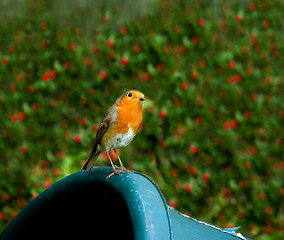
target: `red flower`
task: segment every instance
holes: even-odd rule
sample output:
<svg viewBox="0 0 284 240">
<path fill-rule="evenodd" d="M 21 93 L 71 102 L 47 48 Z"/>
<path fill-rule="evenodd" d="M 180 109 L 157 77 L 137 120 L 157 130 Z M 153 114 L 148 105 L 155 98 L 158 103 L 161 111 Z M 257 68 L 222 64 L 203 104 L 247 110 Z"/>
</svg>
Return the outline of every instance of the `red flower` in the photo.
<svg viewBox="0 0 284 240">
<path fill-rule="evenodd" d="M 62 153 L 61 151 L 57 151 L 56 153 L 56 157 L 59 159 L 61 159 L 63 154 Z"/>
<path fill-rule="evenodd" d="M 270 27 L 270 24 L 269 20 L 264 20 L 262 24 L 265 29 L 266 27 L 266 29 Z"/>
<path fill-rule="evenodd" d="M 169 47 L 168 46 L 164 46 L 163 48 L 163 52 L 166 53 L 170 52 L 169 51 Z"/>
<path fill-rule="evenodd" d="M 3 64 L 6 65 L 9 63 L 9 59 L 5 58 L 3 58 L 2 61 Z"/>
<path fill-rule="evenodd" d="M 47 29 L 48 23 L 47 25 L 47 21 L 46 23 L 45 21 L 41 23 L 41 29 L 43 30 Z"/>
<path fill-rule="evenodd" d="M 81 143 L 82 139 L 80 135 L 76 135 L 74 138 L 75 142 L 77 143 Z"/>
<path fill-rule="evenodd" d="M 250 169 L 251 167 L 251 162 L 247 161 L 245 163 L 245 167 L 246 169 Z"/>
<path fill-rule="evenodd" d="M 170 206 L 174 208 L 176 208 L 176 202 L 172 200 L 170 200 L 169 203 Z"/>
<path fill-rule="evenodd" d="M 197 152 L 197 147 L 193 145 L 192 144 L 189 148 L 189 150 L 192 154 L 196 154 Z"/>
<path fill-rule="evenodd" d="M 109 54 L 109 58 L 110 60 L 114 60 L 116 56 L 115 57 L 115 52 L 110 52 Z"/>
<path fill-rule="evenodd" d="M 35 111 L 39 109 L 39 104 L 36 102 L 35 101 L 32 105 L 33 110 Z"/>
<path fill-rule="evenodd" d="M 251 100 L 255 101 L 258 97 L 258 94 L 256 93 L 252 93 L 251 96 Z"/>
<path fill-rule="evenodd" d="M 37 193 L 33 193 L 32 195 L 32 199 L 36 198 L 39 194 Z"/>
<path fill-rule="evenodd" d="M 92 62 L 90 58 L 86 57 L 83 62 L 85 63 L 83 64 L 87 67 L 90 67 L 92 64 Z"/>
<path fill-rule="evenodd" d="M 192 41 L 196 46 L 199 42 L 199 38 L 196 36 L 195 35 L 192 39 Z"/>
<path fill-rule="evenodd" d="M 244 179 L 241 179 L 239 182 L 240 187 L 243 187 L 241 188 L 245 187 L 246 183 Z"/>
<path fill-rule="evenodd" d="M 246 112 L 245 110 L 245 114 L 244 112 L 245 117 L 249 119 L 250 117 L 251 119 L 251 111 L 247 110 Z"/>
<path fill-rule="evenodd" d="M 19 119 L 17 114 L 13 114 L 11 117 L 11 119 L 13 122 L 17 122 Z"/>
<path fill-rule="evenodd" d="M 34 91 L 34 86 L 33 85 L 29 85 L 28 87 L 28 91 L 31 93 L 35 92 Z"/>
<path fill-rule="evenodd" d="M 163 110 L 161 110 L 159 114 L 159 116 L 162 120 L 166 118 L 167 115 L 165 111 Z"/>
<path fill-rule="evenodd" d="M 231 120 L 231 126 L 232 128 L 236 128 L 238 124 L 237 120 Z"/>
<path fill-rule="evenodd" d="M 242 76 L 238 74 L 236 75 L 235 76 L 235 82 L 240 83 L 242 79 Z"/>
<path fill-rule="evenodd" d="M 179 99 L 174 99 L 174 101 L 173 102 L 176 107 L 181 105 L 181 100 Z"/>
<path fill-rule="evenodd" d="M 177 173 L 175 169 L 172 169 L 171 172 L 171 176 L 176 177 L 177 177 Z"/>
<path fill-rule="evenodd" d="M 49 75 L 51 79 L 52 77 L 52 79 L 56 78 L 57 74 L 55 70 L 50 70 Z"/>
<path fill-rule="evenodd" d="M 121 35 L 126 35 L 127 31 L 127 29 L 124 25 L 123 27 L 121 27 L 120 31 Z"/>
<path fill-rule="evenodd" d="M 5 201 L 9 201 L 11 198 L 11 197 L 8 193 L 4 193 L 2 196 L 2 197 Z"/>
<path fill-rule="evenodd" d="M 210 181 L 210 175 L 208 173 L 204 173 L 202 176 L 203 181 L 206 182 Z"/>
<path fill-rule="evenodd" d="M 229 77 L 227 80 L 228 83 L 230 84 L 234 84 L 235 80 L 233 77 Z"/>
<path fill-rule="evenodd" d="M 181 29 L 180 26 L 175 26 L 174 30 L 176 34 L 177 33 L 178 34 L 179 33 Z"/>
<path fill-rule="evenodd" d="M 271 232 L 271 226 L 265 226 L 263 230 L 266 234 L 267 233 Z"/>
<path fill-rule="evenodd" d="M 110 156 L 114 161 L 117 160 L 117 156 L 114 151 L 111 151 L 109 154 Z M 120 156 L 120 151 L 118 148 L 117 151 L 118 156 Z"/>
<path fill-rule="evenodd" d="M 114 46 L 114 41 L 112 39 L 108 39 L 107 41 L 107 45 L 110 49 L 111 48 Z"/>
<path fill-rule="evenodd" d="M 184 186 L 184 190 L 187 192 L 191 192 L 192 188 L 193 187 L 189 184 L 185 184 Z"/>
<path fill-rule="evenodd" d="M 102 152 L 101 157 L 103 160 L 108 160 L 108 156 L 107 156 L 106 152 Z"/>
<path fill-rule="evenodd" d="M 252 66 L 248 66 L 247 68 L 247 72 L 248 74 L 252 74 L 254 72 L 254 68 Z"/>
<path fill-rule="evenodd" d="M 107 78 L 107 76 L 106 72 L 102 71 L 99 73 L 99 77 L 103 80 Z"/>
<path fill-rule="evenodd" d="M 197 168 L 196 167 L 192 167 L 190 168 L 190 172 L 192 175 L 196 175 L 197 173 Z"/>
<path fill-rule="evenodd" d="M 183 81 L 181 85 L 182 89 L 186 90 L 187 88 L 188 90 L 189 85 L 190 84 L 186 81 Z"/>
<path fill-rule="evenodd" d="M 201 18 L 198 20 L 198 25 L 202 27 L 205 25 L 205 20 Z"/>
<path fill-rule="evenodd" d="M 43 73 L 42 77 L 43 81 L 47 81 L 46 82 L 50 80 L 50 74 L 48 73 Z"/>
<path fill-rule="evenodd" d="M 251 152 L 252 154 L 256 154 L 258 150 L 256 146 L 252 146 L 251 148 Z"/>
<path fill-rule="evenodd" d="M 10 44 L 9 47 L 9 52 L 13 53 L 15 50 L 15 45 L 14 44 Z"/>
<path fill-rule="evenodd" d="M 271 215 L 273 212 L 272 208 L 269 206 L 268 205 L 265 209 L 265 212 L 269 215 Z"/>
<path fill-rule="evenodd" d="M 206 61 L 205 60 L 201 60 L 199 63 L 199 65 L 201 68 L 205 68 L 206 66 Z"/>
<path fill-rule="evenodd" d="M 69 61 L 65 61 L 63 65 L 65 69 L 69 69 L 70 67 L 70 62 Z"/>
<path fill-rule="evenodd" d="M 174 132 L 174 136 L 178 138 L 180 135 L 181 133 L 177 128 Z"/>
<path fill-rule="evenodd" d="M 134 49 L 134 50 L 136 53 L 140 53 L 141 51 L 141 46 L 139 44 L 135 44 Z"/>
<path fill-rule="evenodd" d="M 260 200 L 264 200 L 265 196 L 265 192 L 260 192 L 258 196 Z"/>
<path fill-rule="evenodd" d="M 195 122 L 199 125 L 201 125 L 203 120 L 202 117 L 196 117 Z"/>
<path fill-rule="evenodd" d="M 192 71 L 191 77 L 193 80 L 197 80 L 198 78 L 198 73 L 194 71 L 193 73 Z"/>
<path fill-rule="evenodd" d="M 253 3 L 249 3 L 249 9 L 250 11 L 254 11 L 255 9 L 255 4 Z"/>
<path fill-rule="evenodd" d="M 143 123 L 141 125 L 141 131 L 144 131 L 146 129 L 146 125 L 147 124 Z"/>
<path fill-rule="evenodd" d="M 60 173 L 60 169 L 56 168 L 54 168 L 52 172 L 53 172 L 53 175 L 58 176 Z"/>
<path fill-rule="evenodd" d="M 10 91 L 11 93 L 15 92 L 17 87 L 16 86 L 16 85 L 12 83 L 10 86 Z"/>
<path fill-rule="evenodd" d="M 95 89 L 94 88 L 90 88 L 90 93 L 92 96 L 95 92 Z"/>
<path fill-rule="evenodd" d="M 264 81 L 266 85 L 270 85 L 271 83 L 271 78 L 270 77 L 266 77 Z"/>
<path fill-rule="evenodd" d="M 105 15 L 104 17 L 103 15 L 103 21 L 106 23 L 110 22 L 109 21 L 109 16 Z"/>
<path fill-rule="evenodd" d="M 0 213 L 0 219 L 5 219 L 6 217 L 5 213 L 1 212 Z"/>
<path fill-rule="evenodd" d="M 41 46 L 44 50 L 47 46 L 47 42 L 45 41 L 43 41 L 41 45 Z"/>
<path fill-rule="evenodd" d="M 22 154 L 25 154 L 27 151 L 27 147 L 23 145 L 21 147 L 20 145 L 20 150 Z"/>
<path fill-rule="evenodd" d="M 239 14 L 235 17 L 235 20 L 239 23 L 241 23 L 243 20 L 243 16 Z"/>
<path fill-rule="evenodd" d="M 229 122 L 225 122 L 223 125 L 223 127 L 225 130 L 229 130 L 231 127 L 231 126 Z"/>
<path fill-rule="evenodd" d="M 4 128 L 3 132 L 2 132 L 4 137 L 8 137 L 10 134 L 9 130 L 5 129 Z"/>
<path fill-rule="evenodd" d="M 50 187 L 52 183 L 52 178 L 50 177 L 46 177 L 44 183 L 44 188 L 46 189 Z"/>
<path fill-rule="evenodd" d="M 120 60 L 120 63 L 124 66 L 126 66 L 128 63 L 128 58 L 124 57 L 123 56 Z"/>
<path fill-rule="evenodd" d="M 231 69 L 235 68 L 235 64 L 236 65 L 234 61 L 231 61 L 228 63 L 228 67 Z"/>
<path fill-rule="evenodd" d="M 164 69 L 164 65 L 161 63 L 157 65 L 158 72 L 159 70 L 161 73 Z"/>
<path fill-rule="evenodd" d="M 143 76 L 145 80 L 145 81 L 149 81 L 151 77 L 151 75 L 150 74 L 146 72 L 146 74 L 145 72 Z"/>
<path fill-rule="evenodd" d="M 69 48 L 71 51 L 75 51 L 76 49 L 76 44 L 74 43 L 70 43 Z"/>
<path fill-rule="evenodd" d="M 180 47 L 179 45 L 179 52 L 180 54 L 184 54 L 186 51 L 186 50 L 185 46 L 181 45 Z"/>
<path fill-rule="evenodd" d="M 24 112 L 20 112 L 18 115 L 18 119 L 22 121 L 24 120 L 26 116 Z"/>
<path fill-rule="evenodd" d="M 82 98 L 81 101 L 81 102 L 84 106 L 87 102 L 87 99 L 86 98 Z"/>
<path fill-rule="evenodd" d="M 15 212 L 11 214 L 11 219 L 13 219 L 17 216 L 18 212 Z"/>
</svg>

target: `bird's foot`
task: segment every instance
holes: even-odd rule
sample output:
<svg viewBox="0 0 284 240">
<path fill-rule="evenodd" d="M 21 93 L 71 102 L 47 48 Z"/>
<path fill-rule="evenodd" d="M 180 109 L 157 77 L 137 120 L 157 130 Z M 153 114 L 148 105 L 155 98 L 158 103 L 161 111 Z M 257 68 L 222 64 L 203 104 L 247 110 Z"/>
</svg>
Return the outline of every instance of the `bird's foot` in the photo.
<svg viewBox="0 0 284 240">
<path fill-rule="evenodd" d="M 123 165 L 119 166 L 119 167 L 115 165 L 115 168 L 121 169 L 122 171 L 122 173 L 133 173 L 133 170 L 129 170 L 124 167 Z"/>
<path fill-rule="evenodd" d="M 124 173 L 133 173 L 133 170 L 129 170 L 124 167 L 122 169 Z"/>
<path fill-rule="evenodd" d="M 112 173 L 108 175 L 106 179 L 108 180 L 109 179 L 114 175 L 120 175 L 122 173 L 133 173 L 133 170 L 129 170 L 124 167 L 125 166 L 120 167 L 114 166 L 120 169 L 122 170 L 117 170 L 115 169 Z"/>
<path fill-rule="evenodd" d="M 106 180 L 110 179 L 110 176 L 111 178 L 114 174 L 119 175 L 121 174 L 119 173 L 124 173 L 124 171 L 122 170 L 118 170 L 114 169 L 113 173 L 109 174 L 106 179 L 108 179 Z"/>
</svg>

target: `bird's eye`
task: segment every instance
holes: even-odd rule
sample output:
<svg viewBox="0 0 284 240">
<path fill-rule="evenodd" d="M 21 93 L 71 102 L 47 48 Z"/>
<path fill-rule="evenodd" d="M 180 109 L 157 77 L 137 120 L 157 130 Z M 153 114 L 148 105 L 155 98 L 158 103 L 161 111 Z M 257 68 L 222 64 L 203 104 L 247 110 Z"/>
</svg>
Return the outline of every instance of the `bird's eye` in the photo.
<svg viewBox="0 0 284 240">
<path fill-rule="evenodd" d="M 132 92 L 128 93 L 128 97 L 132 97 L 132 93 L 130 93 Z"/>
</svg>

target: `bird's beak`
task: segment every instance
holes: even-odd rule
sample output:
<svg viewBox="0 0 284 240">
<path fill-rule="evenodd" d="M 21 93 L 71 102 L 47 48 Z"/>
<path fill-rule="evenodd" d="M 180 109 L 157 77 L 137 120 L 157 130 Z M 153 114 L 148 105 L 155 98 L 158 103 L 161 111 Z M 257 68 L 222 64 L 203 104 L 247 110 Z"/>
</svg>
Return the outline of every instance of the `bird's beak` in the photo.
<svg viewBox="0 0 284 240">
<path fill-rule="evenodd" d="M 140 97 L 139 100 L 144 101 L 145 99 L 146 98 Z"/>
</svg>

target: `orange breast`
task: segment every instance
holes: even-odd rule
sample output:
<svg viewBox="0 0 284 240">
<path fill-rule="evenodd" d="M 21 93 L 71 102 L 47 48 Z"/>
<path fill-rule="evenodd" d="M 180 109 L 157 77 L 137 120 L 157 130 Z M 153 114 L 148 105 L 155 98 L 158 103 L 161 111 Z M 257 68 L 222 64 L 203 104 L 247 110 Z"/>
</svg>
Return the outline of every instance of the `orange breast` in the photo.
<svg viewBox="0 0 284 240">
<path fill-rule="evenodd" d="M 125 107 L 118 107 L 117 112 L 117 116 L 115 121 L 114 128 L 113 130 L 117 133 L 126 134 L 128 131 L 130 126 L 134 134 L 136 135 L 140 128 L 142 121 L 142 111 Z"/>
</svg>

